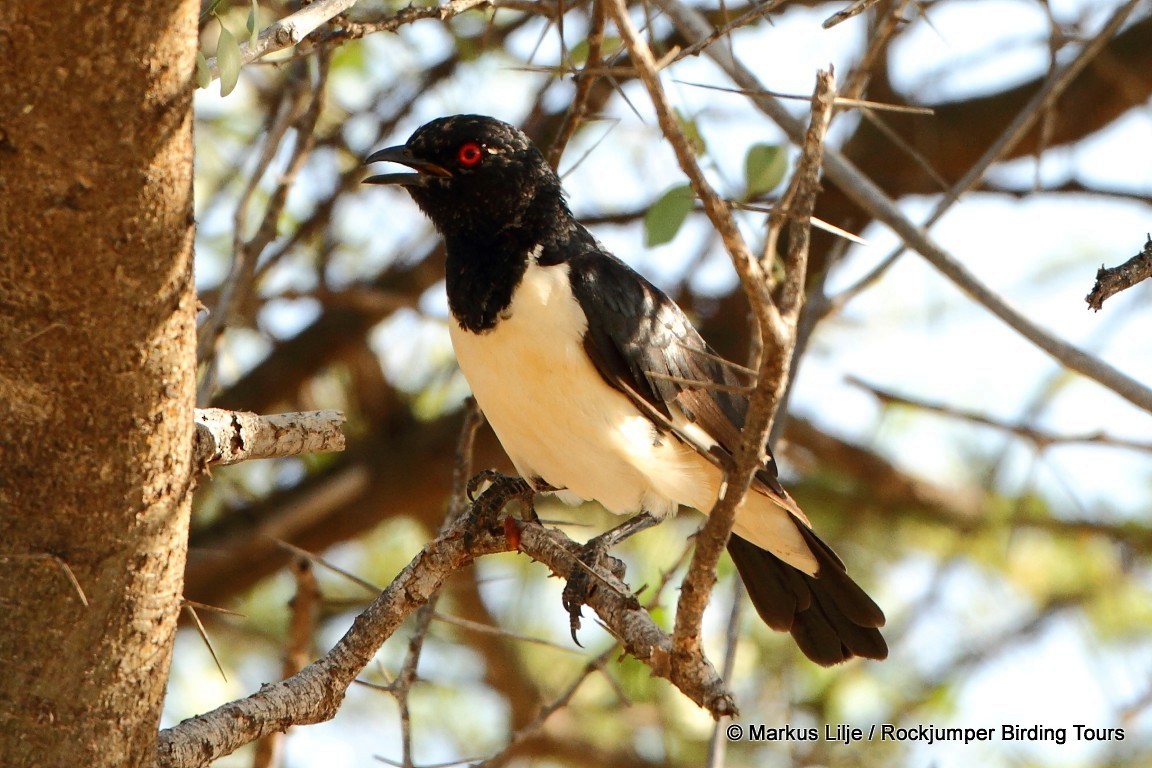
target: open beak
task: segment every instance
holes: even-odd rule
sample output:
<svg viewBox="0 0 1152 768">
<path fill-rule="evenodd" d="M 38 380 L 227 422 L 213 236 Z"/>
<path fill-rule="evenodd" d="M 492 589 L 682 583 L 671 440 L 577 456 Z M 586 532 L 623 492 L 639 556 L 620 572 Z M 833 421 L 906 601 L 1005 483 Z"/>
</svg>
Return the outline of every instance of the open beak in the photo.
<svg viewBox="0 0 1152 768">
<path fill-rule="evenodd" d="M 450 177 L 451 173 L 441 166 L 415 157 L 406 145 L 399 145 L 378 150 L 367 157 L 365 164 L 383 161 L 401 164 L 413 169 L 416 173 L 395 173 L 376 175 L 364 179 L 362 183 L 409 186 L 422 184 L 427 177 Z"/>
</svg>

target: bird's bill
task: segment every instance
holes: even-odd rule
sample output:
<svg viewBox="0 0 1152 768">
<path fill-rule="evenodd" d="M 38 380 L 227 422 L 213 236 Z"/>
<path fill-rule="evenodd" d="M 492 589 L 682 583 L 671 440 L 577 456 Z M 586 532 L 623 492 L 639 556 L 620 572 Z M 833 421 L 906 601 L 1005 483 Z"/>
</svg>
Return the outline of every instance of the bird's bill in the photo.
<svg viewBox="0 0 1152 768">
<path fill-rule="evenodd" d="M 451 175 L 449 171 L 438 165 L 415 157 L 405 144 L 381 149 L 369 155 L 364 164 L 368 164 L 383 161 L 398 163 L 412 168 L 417 173 L 394 173 L 375 175 L 364 179 L 362 183 L 407 186 L 421 184 L 426 177 L 447 177 Z"/>
</svg>

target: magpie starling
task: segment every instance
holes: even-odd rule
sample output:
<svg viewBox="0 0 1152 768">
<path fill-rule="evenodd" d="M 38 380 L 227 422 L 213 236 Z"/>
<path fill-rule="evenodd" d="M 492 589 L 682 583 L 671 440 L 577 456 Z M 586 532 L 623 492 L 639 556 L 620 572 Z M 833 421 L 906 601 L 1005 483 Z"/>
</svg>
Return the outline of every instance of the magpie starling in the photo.
<svg viewBox="0 0 1152 768">
<path fill-rule="evenodd" d="M 551 492 L 567 503 L 596 500 L 611 512 L 636 516 L 615 530 L 612 543 L 675 512 L 681 504 L 708 513 L 715 501 L 724 475 L 720 467 L 736 451 L 748 404 L 734 366 L 716 356 L 672 299 L 602 247 L 569 211 L 560 181 L 533 143 L 517 128 L 486 116 L 462 115 L 435 119 L 418 129 L 405 144 L 372 152 L 366 162 L 397 162 L 415 172 L 372 176 L 364 182 L 403 186 L 445 239 L 450 336 L 462 371 L 478 403 L 520 475 L 539 492 Z M 728 548 L 759 615 L 773 629 L 790 632 L 806 657 L 828 666 L 856 656 L 879 659 L 887 656 L 882 611 L 846 573 L 841 559 L 813 532 L 806 516 L 779 483 L 770 453 L 736 517 Z"/>
</svg>

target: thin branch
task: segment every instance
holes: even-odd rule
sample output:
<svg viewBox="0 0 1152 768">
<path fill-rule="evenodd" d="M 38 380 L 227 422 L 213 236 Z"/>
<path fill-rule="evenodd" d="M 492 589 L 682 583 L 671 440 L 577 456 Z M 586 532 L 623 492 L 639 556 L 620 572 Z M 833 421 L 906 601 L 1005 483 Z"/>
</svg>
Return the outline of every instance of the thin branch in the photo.
<svg viewBox="0 0 1152 768">
<path fill-rule="evenodd" d="M 1135 202 L 1144 205 L 1152 205 L 1152 195 L 1132 189 L 1124 189 L 1116 187 L 1107 188 L 1094 184 L 1090 186 L 1079 180 L 1072 178 L 1060 183 L 1040 187 L 1032 186 L 1025 188 L 997 183 L 984 182 L 979 185 L 978 189 L 983 192 L 1008 195 L 1020 199 L 1041 194 L 1079 194 L 1104 197 Z"/>
<path fill-rule="evenodd" d="M 916 399 L 898 394 L 892 391 L 866 382 L 853 376 L 848 376 L 847 382 L 868 392 L 884 405 L 899 405 L 931 412 L 1010 433 L 1033 444 L 1039 451 L 1054 445 L 1089 444 L 1152 453 L 1152 442 L 1131 440 L 1112 436 L 1101 432 L 1067 435 L 1058 434 L 1023 423 L 1010 423 L 997 420 L 976 411 L 960 408 L 942 403 Z"/>
<path fill-rule="evenodd" d="M 785 203 L 780 207 L 788 212 L 789 246 L 784 258 L 786 277 L 779 292 L 778 307 L 788 323 L 790 334 L 794 334 L 797 320 L 803 304 L 811 223 L 816 197 L 820 189 L 820 178 L 823 159 L 824 139 L 831 121 L 836 94 L 833 72 L 818 72 L 809 126 L 805 134 L 801 153 Z M 780 372 L 780 381 L 787 377 L 786 369 Z"/>
<path fill-rule="evenodd" d="M 859 97 L 865 92 L 872 78 L 878 73 L 885 73 L 887 69 L 887 58 L 890 44 L 898 32 L 906 23 L 904 13 L 908 5 L 914 2 L 919 6 L 919 0 L 898 0 L 885 7 L 886 13 L 878 14 L 879 18 L 871 26 L 868 45 L 863 54 L 852 66 L 840 91 L 849 98 Z"/>
<path fill-rule="evenodd" d="M 319 27 L 351 8 L 358 0 L 317 0 L 290 15 L 275 22 L 260 32 L 254 45 L 246 41 L 240 44 L 240 65 L 245 65 L 271 54 L 298 44 L 302 42 Z M 217 58 L 213 57 L 207 61 L 212 80 L 219 78 L 219 68 Z"/>
<path fill-rule="evenodd" d="M 390 687 L 390 692 L 395 699 L 400 711 L 401 730 L 402 768 L 414 768 L 413 756 L 410 700 L 411 690 L 417 679 L 417 671 L 424 643 L 441 593 L 438 589 L 416 612 L 415 625 L 409 639 L 407 654 L 400 673 Z"/>
<path fill-rule="evenodd" d="M 846 157 L 834 148 L 828 146 L 825 150 L 825 169 L 827 176 L 839 186 L 851 200 L 875 219 L 885 224 L 905 242 L 968 295 L 1065 367 L 1095 381 L 1146 411 L 1152 412 L 1152 389 L 1093 356 L 1042 329 L 1009 305 L 980 281 L 959 261 L 934 242 L 920 227 L 910 221 L 890 198 Z M 677 0 L 651 0 L 665 12 L 689 42 L 702 40 L 712 33 L 711 27 L 696 10 Z M 773 119 L 794 142 L 803 143 L 804 127 L 776 99 L 762 95 L 749 97 L 755 106 Z M 740 87 L 753 91 L 764 90 L 753 73 L 719 47 L 711 46 L 705 51 Z M 1135 6 L 1134 0 L 1120 9 L 1108 25 L 1109 30 Z"/>
<path fill-rule="evenodd" d="M 728 21 L 714 30 L 709 35 L 698 40 L 681 52 L 680 59 L 696 55 L 716 41 L 723 38 L 738 29 L 753 22 L 767 17 L 769 13 L 784 4 L 787 0 L 769 0 L 763 3 L 751 3 L 750 7 L 734 20 Z"/>
<path fill-rule="evenodd" d="M 605 0 L 655 109 L 662 132 L 674 150 L 679 163 L 731 257 L 750 300 L 764 344 L 771 352 L 785 348 L 790 332 L 773 303 L 762 268 L 743 240 L 728 207 L 707 181 L 679 124 L 659 81 L 655 57 L 630 20 L 625 0 Z M 776 382 L 762 378 L 752 398 L 741 447 L 735 457 L 735 469 L 721 486 L 720 496 L 697 537 L 694 555 L 682 585 L 677 607 L 674 636 L 674 670 L 693 657 L 700 656 L 700 628 L 703 613 L 716 580 L 716 566 L 730 534 L 736 511 L 761 463 L 761 455 L 776 397 Z"/>
<path fill-rule="evenodd" d="M 547 157 L 549 165 L 556 171 L 566 146 L 587 115 L 589 99 L 593 86 L 600 74 L 592 74 L 602 66 L 602 49 L 604 38 L 605 14 L 602 0 L 592 0 L 590 28 L 586 36 L 588 50 L 584 68 L 573 75 L 576 85 L 576 92 L 557 137 L 548 151 Z"/>
<path fill-rule="evenodd" d="M 1091 291 L 1085 298 L 1090 308 L 1096 311 L 1102 309 L 1103 302 L 1112 296 L 1152 277 L 1152 235 L 1149 235 L 1141 252 L 1137 254 L 1123 264 L 1109 268 L 1102 267 L 1098 270 L 1095 283 Z"/>
<path fill-rule="evenodd" d="M 342 451 L 345 447 L 345 439 L 341 426 L 346 419 L 341 411 L 329 410 L 261 416 L 254 413 L 213 408 L 195 409 L 194 458 L 195 466 L 224 465 L 255 459 L 278 458 L 304 454 Z"/>
<path fill-rule="evenodd" d="M 789 332 L 788 346 L 763 354 L 759 381 L 772 381 L 774 399 L 766 404 L 770 421 L 787 401 L 794 376 L 795 364 L 806 350 L 806 339 L 802 340 L 799 325 L 806 299 L 807 265 L 811 229 L 816 221 L 814 214 L 816 196 L 819 191 L 825 139 L 836 100 L 835 80 L 832 72 L 819 72 L 812 102 L 811 116 L 795 171 L 776 213 L 769 218 L 768 235 L 765 239 L 765 256 L 776 253 L 776 240 L 783 226 L 788 226 L 788 248 L 782 260 L 785 277 L 777 292 L 778 302 Z M 769 421 L 769 437 L 776 438 L 782 425 L 774 425 Z M 822 296 L 822 277 L 817 286 L 817 295 Z"/>
<path fill-rule="evenodd" d="M 724 679 L 731 680 L 735 670 L 735 661 L 738 644 L 744 594 L 743 582 L 736 577 L 732 582 L 732 600 L 726 632 L 726 639 L 722 674 Z M 724 768 L 726 749 L 730 740 L 725 736 L 725 729 L 731 718 L 718 718 L 714 723 L 709 742 L 707 768 Z"/>
<path fill-rule="evenodd" d="M 475 764 L 472 768 L 498 768 L 506 764 L 514 757 L 515 751 L 520 745 L 539 734 L 550 716 L 567 706 L 583 683 L 596 671 L 602 671 L 604 666 L 619 650 L 619 644 L 612 644 L 596 658 L 588 662 L 573 682 L 559 695 L 546 705 L 542 706 L 534 719 L 529 723 L 514 732 L 506 745 L 499 752 L 484 760 Z"/>
<path fill-rule="evenodd" d="M 417 611 L 413 629 L 409 638 L 407 654 L 400 672 L 388 689 L 399 707 L 401 730 L 401 768 L 413 768 L 412 732 L 410 699 L 412 686 L 417 682 L 417 671 L 424 644 L 435 615 L 441 593 L 438 588 Z M 473 448 L 476 432 L 485 420 L 474 398 L 468 397 L 465 403 L 465 416 L 456 447 L 452 499 L 448 514 L 439 531 L 442 535 L 469 510 L 468 488 L 471 474 Z"/>
</svg>

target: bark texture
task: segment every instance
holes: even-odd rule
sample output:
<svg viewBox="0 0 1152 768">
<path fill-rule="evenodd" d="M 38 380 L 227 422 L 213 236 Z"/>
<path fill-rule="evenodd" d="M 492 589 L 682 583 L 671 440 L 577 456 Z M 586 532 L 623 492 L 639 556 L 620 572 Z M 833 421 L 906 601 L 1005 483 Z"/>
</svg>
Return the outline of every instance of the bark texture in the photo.
<svg viewBox="0 0 1152 768">
<path fill-rule="evenodd" d="M 43 3 L 38 0 L 8 0 L 0 10 L 0 593 L 0 764 L 7 766 L 131 766 L 151 764 L 181 597 L 187 538 L 194 397 L 194 336 L 191 78 L 196 47 L 198 4 L 193 0 L 145 0 L 130 4 Z"/>
</svg>

